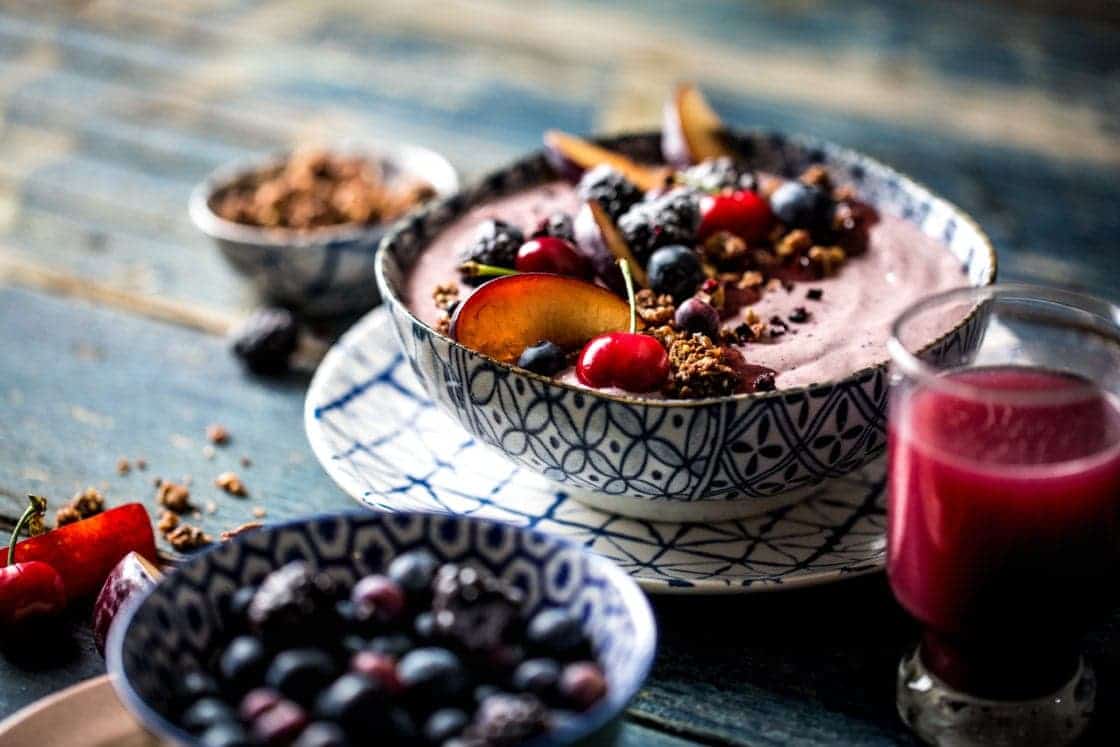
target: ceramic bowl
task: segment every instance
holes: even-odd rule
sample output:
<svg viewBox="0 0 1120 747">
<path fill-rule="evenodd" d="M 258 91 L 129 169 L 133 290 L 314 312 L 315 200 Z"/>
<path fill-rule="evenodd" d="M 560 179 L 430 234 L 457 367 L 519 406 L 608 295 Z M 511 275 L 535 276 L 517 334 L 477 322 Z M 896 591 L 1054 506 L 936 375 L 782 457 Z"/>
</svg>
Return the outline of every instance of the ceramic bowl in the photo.
<svg viewBox="0 0 1120 747">
<path fill-rule="evenodd" d="M 187 561 L 144 596 L 131 602 L 112 626 L 107 652 L 108 668 L 120 699 L 151 733 L 167 740 L 191 745 L 192 737 L 173 722 L 171 698 L 184 672 L 198 668 L 213 657 L 224 638 L 222 610 L 235 589 L 246 584 L 258 584 L 269 572 L 298 559 L 350 585 L 366 574 L 383 571 L 395 556 L 423 546 L 442 560 L 481 566 L 524 592 L 529 615 L 548 607 L 566 608 L 580 617 L 610 686 L 606 697 L 589 711 L 567 719 L 543 737 L 532 742 L 533 747 L 573 744 L 592 737 L 608 739 L 617 725 L 619 716 L 645 680 L 655 654 L 656 630 L 650 606 L 635 582 L 615 565 L 574 543 L 536 531 L 497 522 L 438 514 L 358 512 L 324 516 L 268 527 L 243 536 Z"/>
<path fill-rule="evenodd" d="M 844 377 L 803 387 L 701 400 L 650 400 L 605 394 L 554 381 L 494 360 L 460 345 L 417 319 L 403 302 L 404 274 L 438 233 L 466 211 L 488 200 L 558 178 L 540 151 L 497 172 L 452 197 L 436 201 L 397 224 L 381 243 L 376 263 L 377 279 L 403 350 L 429 396 L 477 438 L 505 453 L 510 459 L 561 484 L 574 497 L 601 509 L 641 518 L 670 521 L 715 521 L 751 515 L 797 500 L 797 496 L 824 479 L 847 474 L 882 453 L 886 443 L 887 360 Z M 960 262 L 971 286 L 995 282 L 995 250 L 979 227 L 961 211 L 913 181 L 866 156 L 824 141 L 753 131 L 734 131 L 731 136 L 740 157 L 757 170 L 793 177 L 814 163 L 826 166 L 836 183 L 854 185 L 862 198 L 884 213 L 900 216 L 943 244 Z M 644 162 L 659 161 L 660 133 L 650 132 L 598 141 Z M 974 326 L 963 322 L 939 342 L 934 353 L 967 345 Z"/>
<path fill-rule="evenodd" d="M 317 317 L 367 310 L 380 300 L 371 281 L 375 252 L 389 225 L 327 227 L 306 232 L 256 227 L 229 221 L 219 216 L 212 208 L 213 198 L 220 190 L 243 176 L 286 161 L 290 152 L 234 162 L 219 168 L 193 190 L 189 203 L 189 214 L 196 227 L 211 238 L 231 265 L 251 281 L 264 299 Z M 458 187 L 458 178 L 451 164 L 438 153 L 412 145 L 397 145 L 374 149 L 345 143 L 330 147 L 333 152 L 363 155 L 380 164 L 387 179 L 423 179 L 433 186 L 438 196 L 452 195 Z"/>
</svg>

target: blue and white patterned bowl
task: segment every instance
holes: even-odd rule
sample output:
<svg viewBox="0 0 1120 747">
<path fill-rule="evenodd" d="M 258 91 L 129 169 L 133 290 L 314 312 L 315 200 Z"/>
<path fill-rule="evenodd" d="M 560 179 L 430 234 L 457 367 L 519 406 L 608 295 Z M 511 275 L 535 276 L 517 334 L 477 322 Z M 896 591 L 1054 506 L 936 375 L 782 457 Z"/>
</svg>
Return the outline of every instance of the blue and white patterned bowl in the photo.
<svg viewBox="0 0 1120 747">
<path fill-rule="evenodd" d="M 324 228 L 304 233 L 245 225 L 226 220 L 215 213 L 211 206 L 212 199 L 217 192 L 240 177 L 286 160 L 290 153 L 278 153 L 267 157 L 246 159 L 219 168 L 193 190 L 189 203 L 189 212 L 194 224 L 214 241 L 230 264 L 240 273 L 250 279 L 264 298 L 272 302 L 298 309 L 309 315 L 330 315 L 366 310 L 379 302 L 379 296 L 372 282 L 376 248 L 386 233 L 388 224 L 353 227 Z M 451 195 L 458 187 L 458 178 L 451 164 L 438 153 L 411 145 L 386 146 L 375 151 L 342 142 L 331 151 L 363 155 L 380 164 L 389 178 L 405 177 L 423 179 L 433 186 L 438 196 Z"/>
<path fill-rule="evenodd" d="M 558 482 L 577 499 L 616 513 L 666 521 L 712 521 L 752 515 L 793 499 L 789 491 L 852 472 L 884 451 L 888 359 L 840 379 L 775 392 L 686 401 L 663 401 L 605 394 L 557 382 L 491 359 L 443 336 L 411 314 L 403 300 L 404 275 L 441 229 L 480 203 L 557 178 L 540 151 L 497 172 L 452 197 L 437 201 L 397 223 L 381 244 L 376 264 L 377 280 L 405 354 L 429 396 L 478 439 L 502 451 L 515 462 Z M 731 134 L 737 150 L 754 169 L 793 177 L 812 164 L 826 165 L 836 183 L 854 185 L 862 198 L 884 213 L 900 216 L 937 240 L 959 260 L 972 286 L 994 283 L 996 268 L 995 250 L 979 227 L 964 213 L 906 177 L 868 157 L 826 142 L 761 132 L 738 131 Z M 660 133 L 643 133 L 598 141 L 642 161 L 655 162 L 660 158 Z M 966 345 L 967 332 L 961 325 L 937 349 Z"/>
<path fill-rule="evenodd" d="M 655 653 L 656 629 L 649 603 L 633 580 L 614 564 L 565 539 L 499 522 L 438 514 L 357 512 L 323 516 L 269 527 L 245 535 L 189 560 L 141 599 L 131 602 L 113 625 L 107 648 L 108 666 L 116 692 L 127 708 L 151 731 L 160 737 L 191 745 L 192 737 L 171 721 L 171 699 L 184 672 L 204 666 L 213 657 L 223 637 L 222 609 L 238 586 L 260 583 L 265 575 L 289 562 L 301 560 L 349 585 L 368 573 L 383 571 L 395 556 L 423 546 L 442 560 L 481 566 L 524 592 L 529 615 L 548 607 L 565 608 L 579 617 L 610 685 L 606 698 L 589 711 L 562 722 L 548 734 L 530 743 L 535 747 L 572 744 L 590 737 L 607 738 L 648 674 Z"/>
</svg>

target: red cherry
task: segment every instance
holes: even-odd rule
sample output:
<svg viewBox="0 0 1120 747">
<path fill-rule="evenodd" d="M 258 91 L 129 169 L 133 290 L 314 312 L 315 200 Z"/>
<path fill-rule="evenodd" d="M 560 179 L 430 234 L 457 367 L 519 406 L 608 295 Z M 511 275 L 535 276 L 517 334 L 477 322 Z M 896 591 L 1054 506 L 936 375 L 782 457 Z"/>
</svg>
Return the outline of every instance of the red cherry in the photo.
<svg viewBox="0 0 1120 747">
<path fill-rule="evenodd" d="M 752 190 L 740 190 L 730 194 L 708 195 L 701 202 L 702 219 L 698 231 L 698 236 L 701 241 L 720 231 L 727 231 L 749 242 L 760 240 L 765 237 L 773 222 L 773 215 L 767 202 Z"/>
<path fill-rule="evenodd" d="M 614 332 L 600 335 L 589 341 L 580 352 L 576 369 L 578 379 L 585 385 L 594 388 L 615 387 L 632 392 L 647 392 L 659 388 L 668 376 L 670 367 L 667 353 L 659 341 L 651 336 L 627 332 Z"/>
<path fill-rule="evenodd" d="M 582 254 L 567 240 L 555 237 L 540 237 L 525 242 L 518 251 L 515 263 L 516 270 L 520 272 L 538 272 L 558 274 L 585 279 L 592 279 L 592 270 L 589 260 Z"/>
</svg>

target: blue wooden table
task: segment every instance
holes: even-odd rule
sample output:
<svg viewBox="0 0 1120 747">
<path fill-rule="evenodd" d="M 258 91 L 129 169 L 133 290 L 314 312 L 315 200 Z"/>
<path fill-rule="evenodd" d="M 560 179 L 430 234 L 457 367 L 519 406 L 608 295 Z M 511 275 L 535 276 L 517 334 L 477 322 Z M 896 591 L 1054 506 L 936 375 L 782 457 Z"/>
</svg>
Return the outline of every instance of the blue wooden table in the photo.
<svg viewBox="0 0 1120 747">
<path fill-rule="evenodd" d="M 214 502 L 197 520 L 212 534 L 264 514 L 267 521 L 352 506 L 314 462 L 300 422 L 307 372 L 267 382 L 244 375 L 226 351 L 223 333 L 256 302 L 186 217 L 190 186 L 220 162 L 311 138 L 407 139 L 443 151 L 469 179 L 538 144 L 541 130 L 612 131 L 657 125 L 662 97 L 677 78 L 698 80 L 728 121 L 812 133 L 868 152 L 929 184 L 976 216 L 998 246 L 1002 278 L 1052 283 L 1120 299 L 1120 21 L 1109 4 L 1074 3 L 1083 16 L 1045 10 L 1057 2 L 644 2 L 640 0 L 537 2 L 312 3 L 224 0 L 146 4 L 123 1 L 83 3 L 0 2 L 0 529 L 9 529 L 27 491 L 46 494 L 57 504 L 85 485 L 100 486 L 112 503 L 140 499 L 154 508 L 153 477 L 193 477 L 199 503 Z M 735 599 L 656 599 L 662 644 L 653 675 L 629 713 L 624 736 L 628 745 L 897 743 L 910 740 L 893 711 L 893 668 L 915 633 L 878 576 L 813 590 Z M 92 646 L 84 609 L 44 655 L 6 650 L 0 656 L 0 716 L 105 668 Z M 1091 741 L 1114 744 L 1120 729 L 1120 620 L 1120 613 L 1093 632 L 1087 644 L 1101 681 L 1100 713 Z M 208 486 L 223 469 L 239 469 L 251 495 L 235 500 Z M 234 434 L 231 445 L 207 459 L 204 428 L 220 421 Z M 116 474 L 121 457 L 147 460 L 148 470 Z"/>
</svg>

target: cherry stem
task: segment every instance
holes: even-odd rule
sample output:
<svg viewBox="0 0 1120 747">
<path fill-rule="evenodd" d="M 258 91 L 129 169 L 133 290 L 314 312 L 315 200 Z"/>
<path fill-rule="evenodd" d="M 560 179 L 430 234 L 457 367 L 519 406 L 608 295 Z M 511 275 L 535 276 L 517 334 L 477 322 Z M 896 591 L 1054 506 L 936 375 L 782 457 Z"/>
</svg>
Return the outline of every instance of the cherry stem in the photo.
<svg viewBox="0 0 1120 747">
<path fill-rule="evenodd" d="M 466 261 L 458 267 L 459 272 L 466 277 L 493 277 L 513 275 L 519 274 L 517 270 L 496 266 L 484 264 L 472 261 Z"/>
<path fill-rule="evenodd" d="M 30 504 L 18 520 L 12 532 L 10 539 L 8 548 L 7 565 L 13 565 L 15 561 L 15 551 L 19 536 L 29 521 L 36 516 L 44 513 L 47 507 L 47 503 L 45 499 L 39 496 L 33 495 L 28 496 Z"/>
<path fill-rule="evenodd" d="M 630 314 L 629 331 L 632 334 L 636 333 L 637 326 L 636 317 L 636 302 L 632 275 L 629 263 L 626 259 L 619 259 L 618 262 L 623 278 L 627 293 Z"/>
</svg>

